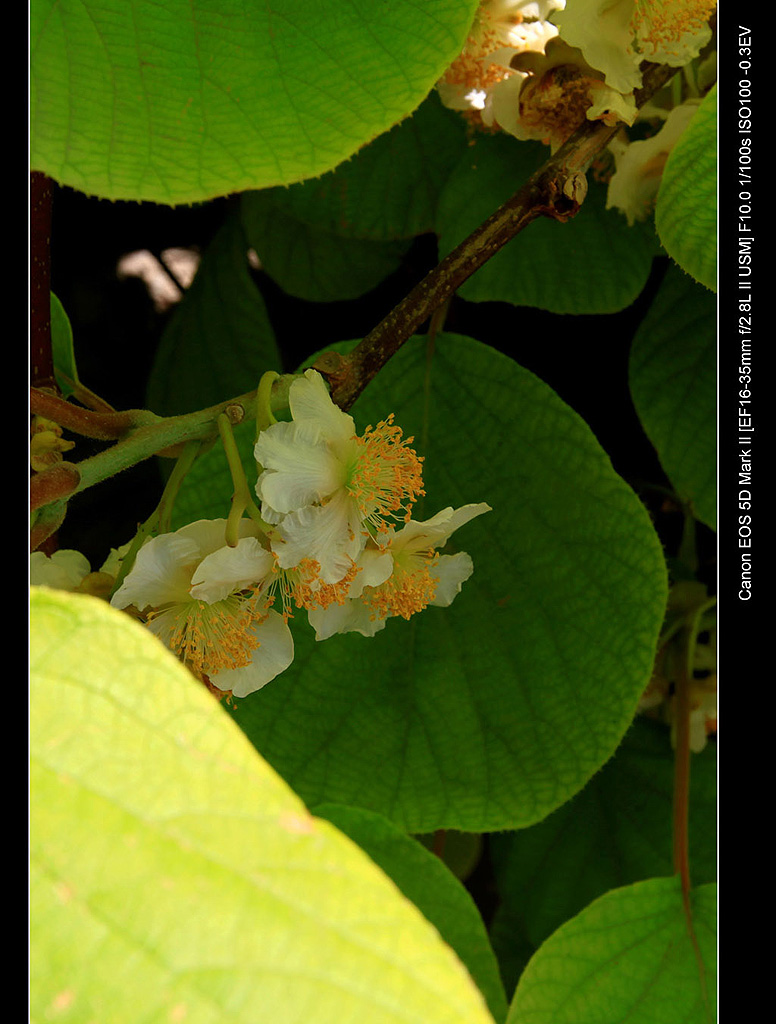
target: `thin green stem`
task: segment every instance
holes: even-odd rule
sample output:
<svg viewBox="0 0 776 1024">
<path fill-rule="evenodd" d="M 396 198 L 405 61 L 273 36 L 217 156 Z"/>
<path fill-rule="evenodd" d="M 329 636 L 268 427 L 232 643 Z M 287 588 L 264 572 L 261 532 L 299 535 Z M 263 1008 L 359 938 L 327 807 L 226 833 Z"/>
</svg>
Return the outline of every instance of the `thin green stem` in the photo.
<svg viewBox="0 0 776 1024">
<path fill-rule="evenodd" d="M 683 650 L 675 684 L 675 722 L 676 736 L 673 803 L 673 858 L 674 872 L 679 876 L 687 928 L 697 962 L 704 1004 L 709 1016 L 709 1008 L 704 966 L 694 929 L 691 904 L 691 885 L 689 851 L 689 819 L 691 754 L 690 743 L 690 716 L 691 712 L 690 687 L 692 679 L 696 644 L 702 618 L 715 604 L 715 599 L 711 598 L 690 610 L 683 621 L 685 633 Z"/>
<path fill-rule="evenodd" d="M 272 389 L 275 381 L 279 379 L 280 375 L 274 371 L 267 371 L 261 378 L 257 391 L 256 414 L 256 428 L 255 439 L 257 440 L 262 430 L 277 422 L 272 412 L 271 403 Z"/>
<path fill-rule="evenodd" d="M 183 480 L 193 464 L 201 448 L 201 442 L 189 442 L 179 457 L 166 483 L 159 502 L 157 506 L 145 522 L 140 525 L 122 562 L 110 595 L 112 597 L 120 587 L 133 566 L 138 552 L 148 538 L 161 533 L 171 532 L 171 518 L 175 499 Z"/>
<path fill-rule="evenodd" d="M 698 560 L 696 538 L 696 524 L 695 519 L 688 507 L 683 505 L 682 509 L 684 518 L 681 541 L 678 554 L 680 562 L 693 574 L 698 570 Z"/>
<path fill-rule="evenodd" d="M 684 660 L 675 682 L 675 751 L 673 811 L 673 856 L 674 872 L 680 876 L 684 898 L 688 899 L 690 888 L 688 822 L 690 777 L 690 680 Z"/>
<path fill-rule="evenodd" d="M 689 898 L 690 884 L 688 822 L 690 779 L 690 687 L 693 677 L 695 653 L 702 618 L 716 603 L 716 598 L 710 598 L 691 609 L 682 621 L 684 633 L 679 669 L 676 679 L 676 739 L 674 791 L 674 870 L 681 876 L 683 893 Z"/>
<path fill-rule="evenodd" d="M 428 447 L 428 441 L 430 422 L 431 380 L 437 333 L 442 331 L 450 304 L 449 299 L 432 314 L 426 338 L 426 354 L 423 387 L 423 410 L 420 449 L 421 454 L 425 453 Z M 424 506 L 424 498 L 422 494 L 416 503 L 415 514 L 418 518 L 422 515 Z"/>
<path fill-rule="evenodd" d="M 232 479 L 234 489 L 231 506 L 227 520 L 226 535 L 226 543 L 231 547 L 235 547 L 239 539 L 239 524 L 246 510 L 250 517 L 265 534 L 271 529 L 263 520 L 258 508 L 253 500 L 245 475 L 239 450 L 234 437 L 231 423 L 225 414 L 218 416 L 217 424 Z"/>
<path fill-rule="evenodd" d="M 699 92 L 693 62 L 691 62 L 683 67 L 683 78 L 687 88 L 688 97 L 696 98 L 699 96 Z"/>
<path fill-rule="evenodd" d="M 148 518 L 139 527 L 132 541 L 126 554 L 123 558 L 116 579 L 109 595 L 109 599 L 117 592 L 134 565 L 138 552 L 148 538 L 158 533 L 159 514 L 157 507 Z"/>
<path fill-rule="evenodd" d="M 208 444 L 218 438 L 217 417 L 224 412 L 232 424 L 255 415 L 257 398 L 255 390 L 214 406 L 185 415 L 163 418 L 142 409 L 106 415 L 80 409 L 63 400 L 32 388 L 31 393 L 31 410 L 88 436 L 99 437 L 106 440 L 119 439 L 107 449 L 72 466 L 73 476 L 63 481 L 61 472 L 51 475 L 49 470 L 36 474 L 31 485 L 31 508 L 35 509 L 55 500 L 65 500 L 155 455 L 177 458 L 188 442 L 196 441 Z M 283 375 L 272 380 L 270 408 L 278 410 L 288 407 L 288 388 L 296 375 Z"/>
<path fill-rule="evenodd" d="M 174 503 L 183 480 L 193 465 L 201 450 L 203 442 L 197 441 L 191 441 L 186 444 L 182 453 L 178 458 L 168 479 L 158 506 L 159 526 L 159 532 L 169 532 L 171 528 L 171 522 Z"/>
</svg>

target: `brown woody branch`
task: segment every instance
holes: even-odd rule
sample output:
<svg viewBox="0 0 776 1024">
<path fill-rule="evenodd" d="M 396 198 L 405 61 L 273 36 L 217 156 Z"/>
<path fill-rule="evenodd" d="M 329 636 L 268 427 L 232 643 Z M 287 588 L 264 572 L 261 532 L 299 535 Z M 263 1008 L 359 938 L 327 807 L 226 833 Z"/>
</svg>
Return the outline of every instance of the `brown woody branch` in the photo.
<svg viewBox="0 0 776 1024">
<path fill-rule="evenodd" d="M 603 151 L 622 126 L 609 126 L 599 122 L 585 122 L 551 158 L 506 202 L 430 272 L 346 357 L 334 352 L 323 353 L 313 366 L 329 380 L 333 400 L 343 409 L 348 409 L 384 364 L 467 279 L 509 241 L 540 216 L 562 221 L 570 220 L 579 210 L 587 192 L 586 172 L 596 156 Z M 666 66 L 643 64 L 643 88 L 635 94 L 636 105 L 641 108 L 678 70 Z"/>
</svg>

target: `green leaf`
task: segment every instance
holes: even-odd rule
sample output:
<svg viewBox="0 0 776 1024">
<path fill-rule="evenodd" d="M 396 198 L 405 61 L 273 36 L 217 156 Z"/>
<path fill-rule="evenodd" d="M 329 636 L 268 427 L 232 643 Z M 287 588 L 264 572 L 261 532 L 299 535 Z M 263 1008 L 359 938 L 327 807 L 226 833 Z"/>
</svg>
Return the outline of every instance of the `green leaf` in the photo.
<svg viewBox="0 0 776 1024">
<path fill-rule="evenodd" d="M 72 329 L 68 316 L 56 295 L 52 292 L 50 296 L 50 323 L 52 350 L 55 376 L 63 397 L 67 397 L 74 392 L 71 385 L 60 376 L 64 373 L 74 384 L 79 382 L 75 358 Z"/>
<path fill-rule="evenodd" d="M 716 530 L 716 348 L 717 342 L 716 301 L 713 295 L 696 284 L 675 266 L 671 266 L 651 307 L 634 338 L 630 359 L 630 386 L 635 407 L 646 432 L 656 449 L 662 465 L 680 499 L 690 504 L 695 516 Z"/>
<path fill-rule="evenodd" d="M 237 0 L 136 0 L 131 5 L 115 0 L 34 0 L 31 9 L 31 167 L 82 191 L 113 199 L 139 199 L 173 204 L 195 202 L 231 192 L 295 182 L 329 170 L 414 110 L 462 49 L 476 6 L 475 0 L 391 0 L 390 4 L 371 0 L 273 0 L 271 4 L 245 4 Z"/>
<path fill-rule="evenodd" d="M 531 825 L 570 798 L 613 753 L 630 722 L 649 678 L 667 598 L 662 549 L 644 508 L 615 472 L 587 426 L 549 387 L 508 358 L 473 340 L 446 334 L 438 338 L 427 381 L 427 340 L 413 338 L 382 369 L 352 409 L 360 430 L 391 413 L 424 455 L 425 503 L 414 518 L 427 518 L 446 506 L 485 501 L 494 509 L 455 534 L 455 545 L 471 553 L 476 570 L 450 608 L 429 608 L 408 622 L 394 618 L 372 639 L 349 633 L 318 643 L 300 614 L 294 621 L 296 657 L 289 671 L 240 704 L 234 715 L 261 752 L 309 803 L 338 802 L 373 809 L 413 833 L 445 827 L 478 832 Z M 183 484 L 176 512 L 178 522 L 221 513 L 232 489 L 217 459 L 204 456 Z M 250 433 L 241 434 L 246 467 L 250 466 Z"/>
<path fill-rule="evenodd" d="M 418 834 L 414 837 L 430 850 L 435 850 L 439 844 L 438 857 L 456 877 L 465 882 L 476 868 L 483 855 L 483 838 L 480 834 L 447 829 L 442 834 L 436 833 Z"/>
<path fill-rule="evenodd" d="M 714 1019 L 716 960 L 716 885 L 700 886 L 690 894 L 697 950 L 689 934 L 680 886 L 677 878 L 655 878 L 607 893 L 554 933 L 532 958 L 520 980 L 507 1020 L 511 1024 L 619 1024 L 712 1024 Z"/>
<path fill-rule="evenodd" d="M 657 196 L 655 215 L 655 226 L 665 249 L 678 264 L 697 281 L 712 291 L 716 291 L 717 258 L 717 89 L 715 85 L 703 100 L 684 133 L 668 157 Z"/>
<path fill-rule="evenodd" d="M 425 849 L 418 841 L 407 835 L 380 815 L 362 809 L 333 804 L 325 804 L 314 808 L 315 814 L 331 822 L 358 844 L 438 930 L 441 936 L 452 948 L 467 968 L 486 999 L 495 1022 L 503 1021 L 507 1011 L 507 1003 L 496 960 L 478 909 L 469 893 L 439 858 Z"/>
<path fill-rule="evenodd" d="M 144 628 L 96 599 L 38 588 L 31 594 L 31 964 L 31 1019 L 128 1023 L 184 1020 L 196 1024 L 269 1021 L 273 1024 L 339 1024 L 346 1019 L 376 1024 L 488 1024 L 491 1018 L 467 972 L 433 927 L 362 852 L 329 823 L 312 817 L 288 787 L 261 759 L 223 709 Z"/>
<path fill-rule="evenodd" d="M 640 224 L 629 228 L 617 210 L 606 210 L 606 187 L 591 180 L 587 198 L 576 217 L 564 224 L 543 217 L 530 224 L 463 284 L 457 294 L 471 301 L 505 301 L 514 305 L 535 307 L 557 313 L 594 314 L 613 312 L 629 306 L 642 291 L 650 272 L 654 245 L 651 230 Z M 480 136 L 452 173 L 439 201 L 438 226 L 442 254 L 448 253 L 511 197 L 548 157 L 549 149 L 537 143 L 520 142 L 504 135 Z"/>
<path fill-rule="evenodd" d="M 412 115 L 356 153 L 352 158 L 321 178 L 268 191 L 276 208 L 304 224 L 342 237 L 383 241 L 414 236 L 434 229 L 437 203 L 442 186 L 467 146 L 463 118 L 443 107 L 434 91 Z M 248 193 L 242 200 L 249 210 L 254 196 Z"/>
<path fill-rule="evenodd" d="M 498 961 L 501 975 L 508 996 L 514 993 L 519 980 L 528 962 L 536 951 L 536 947 L 525 934 L 523 917 L 509 905 L 503 904 L 497 907 L 489 926 L 489 937 Z"/>
<path fill-rule="evenodd" d="M 244 393 L 256 387 L 265 370 L 280 370 L 280 357 L 264 301 L 249 271 L 248 248 L 238 216 L 231 215 L 211 242 L 192 282 L 166 329 L 157 352 L 149 383 L 148 404 L 159 415 L 174 415 L 190 412 Z"/>
<path fill-rule="evenodd" d="M 368 240 L 345 238 L 328 230 L 306 224 L 287 212 L 280 193 L 270 191 L 249 193 L 243 197 L 243 221 L 250 244 L 256 251 L 263 270 L 288 294 L 301 299 L 317 302 L 355 299 L 368 292 L 399 267 L 400 261 L 408 246 L 408 242 L 398 241 L 377 242 Z"/>
<path fill-rule="evenodd" d="M 536 826 L 513 834 L 490 837 L 490 847 L 498 880 L 498 889 L 507 915 L 521 918 L 525 934 L 536 947 L 555 929 L 608 890 L 643 879 L 670 874 L 673 869 L 671 833 L 674 761 L 668 726 L 638 718 L 614 758 L 573 799 Z M 716 749 L 710 742 L 702 753 L 693 756 L 690 817 L 692 879 L 703 884 L 716 878 Z"/>
</svg>

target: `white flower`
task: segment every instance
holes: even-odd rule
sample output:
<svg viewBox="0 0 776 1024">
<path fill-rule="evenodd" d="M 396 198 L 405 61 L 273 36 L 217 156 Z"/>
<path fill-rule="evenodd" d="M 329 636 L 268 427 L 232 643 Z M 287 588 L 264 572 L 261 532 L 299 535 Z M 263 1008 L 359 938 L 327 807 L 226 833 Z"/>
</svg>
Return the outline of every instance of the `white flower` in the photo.
<svg viewBox="0 0 776 1024">
<path fill-rule="evenodd" d="M 551 13 L 563 9 L 566 0 L 482 0 L 463 52 L 444 74 L 436 86 L 442 101 L 448 107 L 470 113 L 487 126 L 497 124 L 509 131 L 500 119 L 507 112 L 512 115 L 520 88 L 527 75 L 511 66 L 510 61 L 518 54 L 534 52 L 542 53 L 549 40 L 557 35 L 557 28 L 548 20 Z"/>
<path fill-rule="evenodd" d="M 308 605 L 308 620 L 315 630 L 317 640 L 324 640 L 338 632 L 358 632 L 365 636 L 372 636 L 384 627 L 386 620 L 377 617 L 369 605 L 362 600 L 365 591 L 383 584 L 390 577 L 394 567 L 393 558 L 390 552 L 381 549 L 370 542 L 358 558 L 353 577 L 337 599 L 325 605 L 319 603 Z"/>
<path fill-rule="evenodd" d="M 558 36 L 548 42 L 544 53 L 529 53 L 515 59 L 512 64 L 527 73 L 526 79 L 519 84 L 519 91 L 508 97 L 505 88 L 500 95 L 494 94 L 494 115 L 502 128 L 519 139 L 536 139 L 549 144 L 554 152 L 587 120 L 600 120 L 610 125 L 620 122 L 630 125 L 636 119 L 637 111 L 633 94 L 623 95 L 606 84 L 601 73 L 587 63 L 580 50 L 572 47 Z M 515 89 L 511 79 L 508 88 Z"/>
<path fill-rule="evenodd" d="M 411 520 L 401 529 L 390 533 L 383 548 L 369 547 L 362 555 L 359 574 L 355 577 L 345 602 L 307 611 L 318 640 L 327 638 L 337 632 L 358 632 L 369 637 L 383 627 L 387 618 L 394 616 L 408 618 L 430 605 L 445 607 L 450 605 L 473 570 L 472 560 L 466 552 L 440 556 L 436 548 L 441 548 L 455 531 L 472 519 L 491 510 L 486 503 L 467 505 L 455 510 L 450 506 L 425 522 Z"/>
<path fill-rule="evenodd" d="M 536 139 L 550 145 L 554 152 L 586 120 L 602 120 L 609 125 L 621 122 L 632 125 L 637 113 L 632 91 L 626 96 L 605 84 L 603 74 L 588 63 L 581 51 L 559 37 L 557 27 L 548 19 L 565 8 L 567 0 L 549 0 L 540 4 L 514 0 L 490 0 L 482 4 L 465 49 L 436 86 L 445 105 L 470 113 L 470 117 L 488 127 L 497 127 L 521 140 Z"/>
<path fill-rule="evenodd" d="M 262 431 L 255 447 L 255 456 L 262 469 L 256 487 L 265 521 L 278 526 L 273 544 L 281 569 L 291 569 L 307 559 L 317 563 L 321 582 L 335 585 L 351 571 L 371 535 L 384 533 L 395 519 L 409 519 L 410 508 L 422 490 L 422 461 L 409 446 L 412 438 L 404 439 L 392 416 L 357 437 L 353 419 L 332 402 L 322 377 L 311 368 L 291 385 L 288 398 L 293 422 L 279 422 Z"/>
<path fill-rule="evenodd" d="M 698 108 L 700 100 L 689 100 L 672 110 L 660 130 L 650 138 L 629 143 L 618 139 L 609 146 L 614 154 L 616 170 L 610 181 L 607 196 L 607 208 L 615 207 L 624 213 L 630 225 L 645 218 L 653 211 L 665 164 L 671 151 L 685 130 Z"/>
<path fill-rule="evenodd" d="M 29 573 L 30 584 L 47 586 L 54 589 L 69 591 L 75 591 L 91 571 L 89 561 L 78 551 L 66 549 L 55 551 L 50 557 L 38 550 L 30 554 Z"/>
<path fill-rule="evenodd" d="M 29 579 L 31 585 L 40 585 L 60 590 L 89 594 L 106 599 L 114 585 L 119 565 L 120 553 L 114 550 L 98 572 L 92 572 L 89 562 L 84 555 L 77 551 L 69 549 L 61 549 L 48 556 L 39 550 L 30 554 Z"/>
<path fill-rule="evenodd" d="M 638 66 L 645 60 L 674 67 L 683 66 L 696 57 L 712 36 L 708 23 L 716 7 L 716 0 L 568 0 L 564 10 L 556 18 L 562 38 L 572 46 L 580 48 L 589 64 L 604 73 L 606 83 L 621 93 L 627 93 L 642 86 L 642 76 Z"/>
<path fill-rule="evenodd" d="M 284 617 L 270 609 L 271 599 L 266 592 L 275 561 L 273 554 L 260 544 L 255 527 L 247 520 L 241 521 L 239 543 L 233 548 L 224 543 L 226 520 L 200 521 L 148 540 L 138 552 L 135 563 L 110 603 L 119 608 L 135 607 L 147 621 L 148 626 L 196 675 L 219 690 L 243 697 L 265 685 L 288 667 L 293 659 L 293 641 Z"/>
</svg>

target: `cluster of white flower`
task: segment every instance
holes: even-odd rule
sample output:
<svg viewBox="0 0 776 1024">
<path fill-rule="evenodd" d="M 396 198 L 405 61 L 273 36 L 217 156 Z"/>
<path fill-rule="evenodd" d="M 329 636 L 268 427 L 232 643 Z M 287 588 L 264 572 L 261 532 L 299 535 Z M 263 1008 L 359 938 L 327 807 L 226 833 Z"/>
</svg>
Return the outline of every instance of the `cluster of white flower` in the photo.
<svg viewBox="0 0 776 1024">
<path fill-rule="evenodd" d="M 373 637 L 393 615 L 408 618 L 430 605 L 449 606 L 474 568 L 467 553 L 439 554 L 453 532 L 470 520 L 490 510 L 484 503 L 448 508 L 424 522 L 411 519 L 413 504 L 422 493 L 422 461 L 390 417 L 357 437 L 354 420 L 333 403 L 321 375 L 309 369 L 289 387 L 290 421 L 276 422 L 261 432 L 255 447 L 262 524 L 242 518 L 236 545 L 226 544 L 226 520 L 202 520 L 145 541 L 110 603 L 133 612 L 212 690 L 242 697 L 260 688 L 288 668 L 295 654 L 288 622 L 295 609 L 304 609 L 319 641 L 347 631 Z M 90 567 L 82 555 L 71 552 L 36 559 L 30 581 L 74 590 Z"/>
<path fill-rule="evenodd" d="M 357 436 L 353 418 L 333 404 L 321 375 L 309 369 L 290 388 L 289 403 L 293 421 L 274 424 L 261 433 L 254 452 L 261 469 L 256 488 L 264 520 L 275 525 L 270 541 L 281 573 L 285 578 L 283 592 L 291 595 L 298 606 L 305 607 L 319 640 L 336 633 L 355 631 L 371 637 L 393 616 L 409 617 L 430 604 L 448 606 L 473 570 L 469 554 L 439 555 L 438 551 L 455 531 L 471 519 L 490 510 L 484 503 L 448 508 L 423 523 L 412 519 L 412 505 L 423 492 L 422 462 L 391 416 Z"/>
<path fill-rule="evenodd" d="M 464 50 L 436 86 L 444 105 L 461 111 L 476 124 L 524 139 L 537 139 L 557 150 L 585 119 L 630 127 L 640 117 L 665 120 L 671 111 L 654 107 L 638 113 L 633 92 L 641 86 L 643 61 L 682 67 L 697 58 L 712 39 L 710 21 L 716 9 L 716 0 L 482 0 Z M 698 99 L 691 100 L 660 134 L 660 140 L 651 147 L 639 149 L 625 159 L 629 141 L 621 136 L 614 145 L 616 165 L 607 205 L 621 209 L 631 223 L 649 214 L 666 157 L 697 107 Z"/>
<path fill-rule="evenodd" d="M 632 95 L 624 96 L 606 83 L 604 73 L 589 64 L 580 49 L 573 49 L 561 35 L 551 16 L 564 10 L 567 0 L 483 0 L 464 50 L 436 86 L 445 105 L 466 112 L 475 123 L 505 131 L 519 139 L 540 139 L 557 149 L 585 118 L 632 123 L 636 113 Z"/>
</svg>

